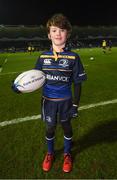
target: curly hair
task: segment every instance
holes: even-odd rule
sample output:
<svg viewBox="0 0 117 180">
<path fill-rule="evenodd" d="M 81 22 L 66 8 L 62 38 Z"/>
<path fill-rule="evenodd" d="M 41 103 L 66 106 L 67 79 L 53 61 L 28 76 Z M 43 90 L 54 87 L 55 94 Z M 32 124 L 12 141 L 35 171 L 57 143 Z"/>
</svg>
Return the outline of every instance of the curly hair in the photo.
<svg viewBox="0 0 117 180">
<path fill-rule="evenodd" d="M 71 24 L 67 18 L 67 17 L 60 13 L 58 14 L 56 14 L 51 17 L 47 22 L 46 26 L 48 34 L 50 31 L 50 26 L 54 26 L 58 27 L 62 29 L 66 29 L 67 30 L 69 35 L 71 34 L 72 28 Z"/>
</svg>

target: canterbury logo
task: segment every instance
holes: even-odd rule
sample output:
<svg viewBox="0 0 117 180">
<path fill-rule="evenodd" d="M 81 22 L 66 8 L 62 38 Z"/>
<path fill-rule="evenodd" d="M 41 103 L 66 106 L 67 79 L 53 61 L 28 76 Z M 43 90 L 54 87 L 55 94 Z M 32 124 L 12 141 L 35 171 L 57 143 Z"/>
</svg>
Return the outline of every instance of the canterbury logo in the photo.
<svg viewBox="0 0 117 180">
<path fill-rule="evenodd" d="M 47 65 L 51 64 L 51 59 L 44 59 L 44 64 L 49 64 Z"/>
</svg>

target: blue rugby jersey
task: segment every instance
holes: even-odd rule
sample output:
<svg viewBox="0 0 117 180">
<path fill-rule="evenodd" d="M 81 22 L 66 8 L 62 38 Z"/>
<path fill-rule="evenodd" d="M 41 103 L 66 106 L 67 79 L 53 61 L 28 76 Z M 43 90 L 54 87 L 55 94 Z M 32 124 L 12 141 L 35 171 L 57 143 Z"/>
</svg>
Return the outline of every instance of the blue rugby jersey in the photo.
<svg viewBox="0 0 117 180">
<path fill-rule="evenodd" d="M 47 52 L 43 52 L 38 59 L 36 65 L 35 64 L 35 69 L 42 70 L 46 75 L 46 82 L 43 87 L 43 96 L 50 98 L 64 98 L 64 99 L 72 97 L 72 93 L 71 86 L 73 81 L 76 84 L 86 80 L 87 77 L 83 66 L 79 56 L 75 52 L 64 50 L 64 51 L 59 53 L 55 53 L 55 52 L 51 50 Z"/>
</svg>

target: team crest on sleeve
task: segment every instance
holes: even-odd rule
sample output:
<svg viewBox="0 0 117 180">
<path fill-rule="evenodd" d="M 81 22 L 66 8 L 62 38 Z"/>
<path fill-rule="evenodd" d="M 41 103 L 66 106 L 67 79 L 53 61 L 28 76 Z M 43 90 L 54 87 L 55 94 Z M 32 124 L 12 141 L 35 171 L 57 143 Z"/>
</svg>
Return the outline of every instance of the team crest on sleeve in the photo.
<svg viewBox="0 0 117 180">
<path fill-rule="evenodd" d="M 62 59 L 59 61 L 59 65 L 63 67 L 65 67 L 69 66 L 68 61 L 67 59 Z"/>
</svg>

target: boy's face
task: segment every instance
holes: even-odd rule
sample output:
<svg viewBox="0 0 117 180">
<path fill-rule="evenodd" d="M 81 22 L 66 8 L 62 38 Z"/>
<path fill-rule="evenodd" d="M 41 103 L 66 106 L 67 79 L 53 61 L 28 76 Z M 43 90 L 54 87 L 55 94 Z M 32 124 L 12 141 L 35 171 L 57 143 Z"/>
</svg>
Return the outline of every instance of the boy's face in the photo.
<svg viewBox="0 0 117 180">
<path fill-rule="evenodd" d="M 51 43 L 55 46 L 64 46 L 68 37 L 68 31 L 66 29 L 62 29 L 58 27 L 54 26 L 50 26 L 50 31 L 48 35 L 48 38 L 53 42 Z"/>
</svg>

